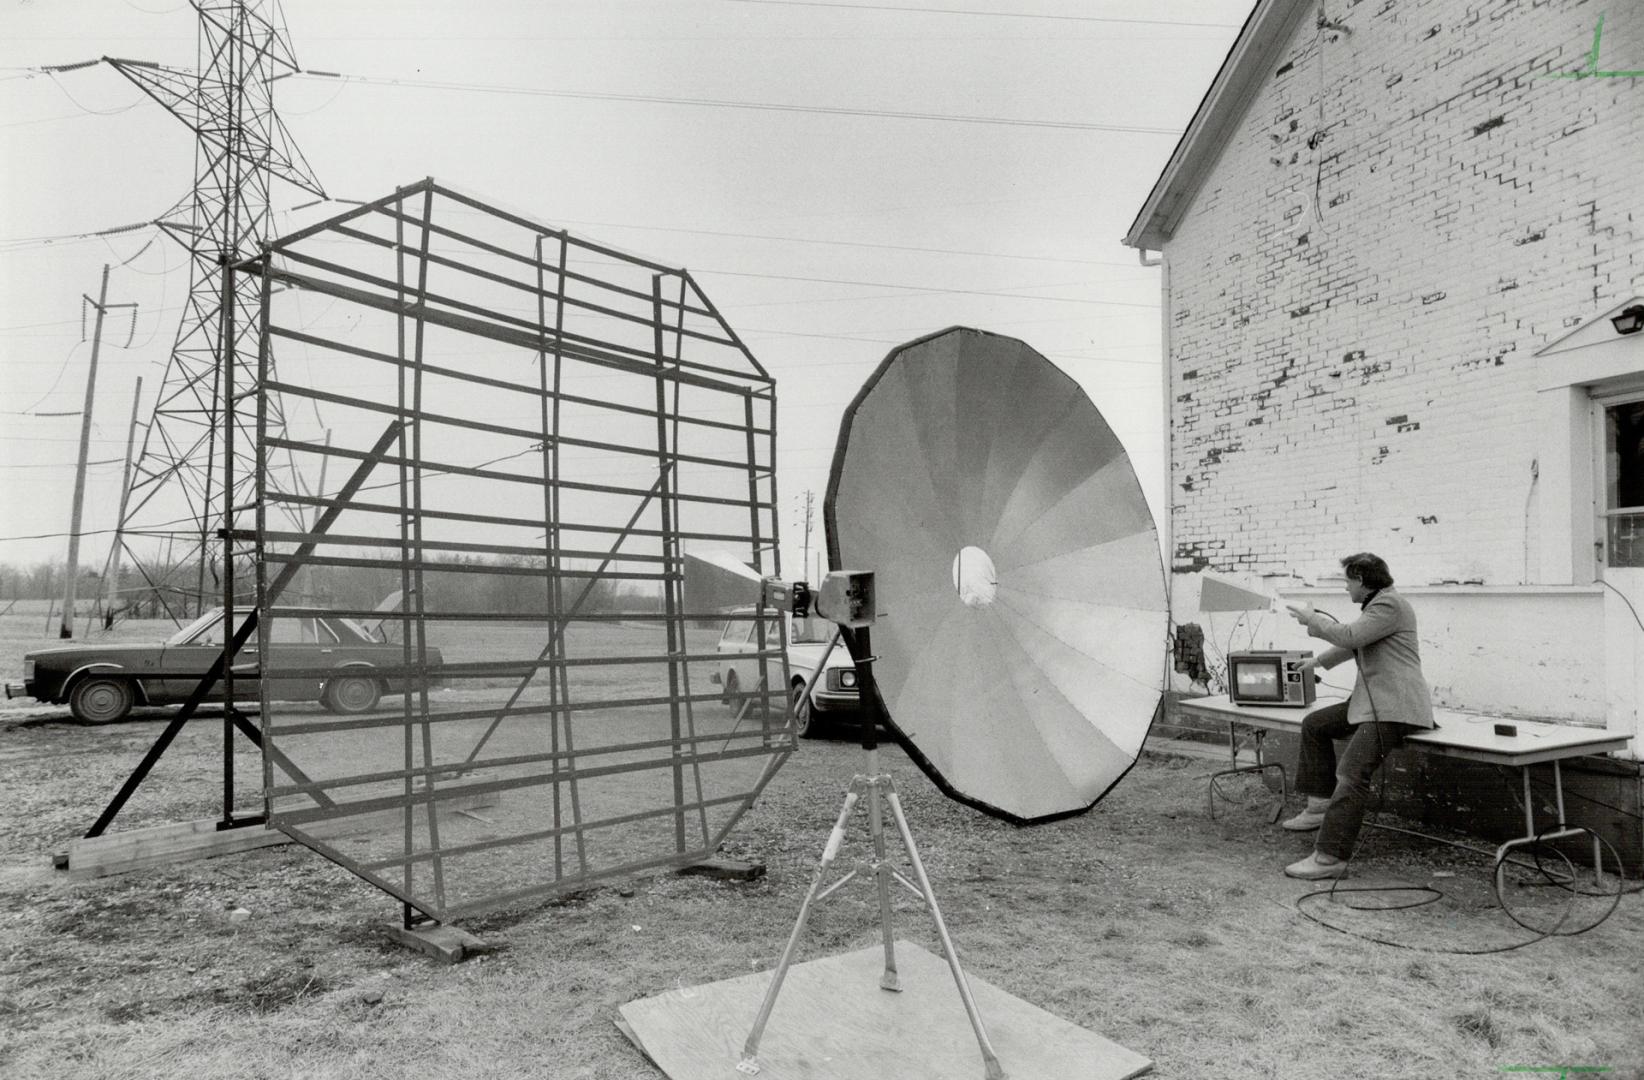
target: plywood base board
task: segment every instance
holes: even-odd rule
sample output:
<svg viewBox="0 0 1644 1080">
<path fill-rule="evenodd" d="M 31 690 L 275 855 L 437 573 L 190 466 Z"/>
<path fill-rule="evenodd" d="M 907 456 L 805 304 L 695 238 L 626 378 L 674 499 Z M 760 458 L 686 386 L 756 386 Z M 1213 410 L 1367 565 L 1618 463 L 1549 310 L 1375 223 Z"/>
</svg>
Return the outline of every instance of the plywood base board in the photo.
<svg viewBox="0 0 1644 1080">
<path fill-rule="evenodd" d="M 878 946 L 792 966 L 762 1038 L 758 1058 L 760 1080 L 954 1080 L 984 1076 L 980 1051 L 946 962 L 916 945 L 899 940 L 895 948 L 902 992 L 880 990 L 884 951 Z M 619 1027 L 671 1080 L 729 1080 L 744 1075 L 735 1070 L 772 975 L 769 971 L 675 991 L 621 1005 Z M 1000 1063 L 1008 1077 L 1037 1080 L 1127 1080 L 1151 1069 L 1151 1060 L 1018 998 L 967 972 L 968 981 Z"/>
<path fill-rule="evenodd" d="M 66 851 L 53 859 L 55 864 L 75 877 L 92 877 L 291 843 L 284 834 L 259 826 L 219 830 L 214 819 L 205 819 L 141 828 L 70 841 Z"/>
</svg>

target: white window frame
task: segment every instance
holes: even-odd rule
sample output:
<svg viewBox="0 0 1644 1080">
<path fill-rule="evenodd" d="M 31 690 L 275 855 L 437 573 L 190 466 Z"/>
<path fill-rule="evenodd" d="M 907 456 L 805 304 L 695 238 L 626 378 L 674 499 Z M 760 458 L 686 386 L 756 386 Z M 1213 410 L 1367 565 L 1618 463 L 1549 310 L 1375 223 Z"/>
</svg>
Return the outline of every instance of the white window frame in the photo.
<svg viewBox="0 0 1644 1080">
<path fill-rule="evenodd" d="M 1604 407 L 1644 392 L 1644 333 L 1618 337 L 1610 322 L 1611 316 L 1635 298 L 1587 321 L 1536 353 L 1536 402 L 1533 414 L 1538 443 L 1539 524 L 1537 585 L 1593 586 L 1601 580 L 1607 557 L 1607 537 L 1598 529 L 1604 500 L 1602 447 Z"/>
<path fill-rule="evenodd" d="M 1595 570 L 1599 576 L 1610 567 L 1609 532 L 1610 519 L 1622 515 L 1636 515 L 1644 513 L 1644 506 L 1609 508 L 1607 504 L 1608 463 L 1606 458 L 1607 410 L 1620 405 L 1644 402 L 1644 385 L 1606 392 L 1595 391 L 1592 395 L 1591 425 L 1593 448 L 1593 515 Z"/>
</svg>

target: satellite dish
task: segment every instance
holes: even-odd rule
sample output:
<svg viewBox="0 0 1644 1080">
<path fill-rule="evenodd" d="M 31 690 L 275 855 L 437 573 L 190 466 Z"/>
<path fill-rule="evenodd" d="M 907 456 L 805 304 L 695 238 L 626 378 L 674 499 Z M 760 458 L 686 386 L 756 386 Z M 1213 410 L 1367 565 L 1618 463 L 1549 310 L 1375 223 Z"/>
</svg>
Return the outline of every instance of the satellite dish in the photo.
<svg viewBox="0 0 1644 1080">
<path fill-rule="evenodd" d="M 1087 811 L 1134 765 L 1164 689 L 1168 608 L 1157 531 L 1123 446 L 1076 382 L 1020 340 L 956 327 L 896 348 L 883 361 L 844 413 L 824 508 L 831 565 L 874 572 L 878 592 L 874 673 L 888 720 L 917 764 L 950 796 L 996 816 L 1026 824 Z"/>
</svg>

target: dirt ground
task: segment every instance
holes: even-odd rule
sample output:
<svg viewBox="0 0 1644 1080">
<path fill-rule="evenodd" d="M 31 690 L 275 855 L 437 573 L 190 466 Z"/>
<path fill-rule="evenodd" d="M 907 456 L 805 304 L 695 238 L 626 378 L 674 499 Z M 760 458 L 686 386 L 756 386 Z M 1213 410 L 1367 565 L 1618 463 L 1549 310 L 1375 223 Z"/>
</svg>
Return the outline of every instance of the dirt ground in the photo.
<svg viewBox="0 0 1644 1080">
<path fill-rule="evenodd" d="M 62 709 L 0 710 L 0 1074 L 10 1078 L 151 1077 L 659 1077 L 612 1023 L 627 1000 L 768 968 L 776 961 L 861 751 L 845 740 L 806 742 L 730 836 L 727 853 L 764 862 L 769 873 L 748 884 L 656 873 L 466 922 L 494 951 L 449 968 L 389 941 L 397 904 L 320 856 L 293 845 L 85 881 L 51 870 L 50 854 L 84 830 L 162 727 L 162 710 L 99 729 L 74 724 Z M 1159 1078 L 1493 1077 L 1512 1067 L 1586 1066 L 1616 1078 L 1643 1077 L 1644 894 L 1623 895 L 1613 917 L 1585 933 L 1541 939 L 1505 918 L 1488 893 L 1484 859 L 1381 831 L 1370 833 L 1349 885 L 1420 884 L 1443 890 L 1438 902 L 1410 910 L 1359 913 L 1347 904 L 1420 898 L 1412 892 L 1314 898 L 1298 910 L 1310 887 L 1279 874 L 1309 843 L 1269 825 L 1270 795 L 1256 783 L 1230 789 L 1243 803 L 1206 816 L 1207 760 L 1149 753 L 1089 815 L 1020 829 L 950 802 L 895 748 L 884 752 L 967 968 L 1000 987 L 1152 1058 Z M 211 816 L 220 797 L 221 720 L 191 722 L 115 828 Z M 814 915 L 803 957 L 861 948 L 878 940 L 871 890 L 848 886 Z M 1554 889 L 1510 885 L 1511 903 L 1532 926 L 1555 927 L 1567 895 Z M 940 947 L 924 916 L 898 900 L 898 933 L 934 951 Z M 1560 930 L 1580 930 L 1608 905 L 1577 897 Z M 1499 949 L 1529 941 L 1526 947 L 1472 956 L 1433 951 Z M 243 749 L 247 784 L 256 783 L 257 760 Z"/>
</svg>

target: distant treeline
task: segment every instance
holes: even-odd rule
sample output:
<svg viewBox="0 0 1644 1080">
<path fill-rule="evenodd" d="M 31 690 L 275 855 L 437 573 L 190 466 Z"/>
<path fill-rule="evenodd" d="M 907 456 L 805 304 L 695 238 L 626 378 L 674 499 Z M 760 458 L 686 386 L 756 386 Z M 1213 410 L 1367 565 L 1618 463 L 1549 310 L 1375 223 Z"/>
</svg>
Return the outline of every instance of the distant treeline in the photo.
<svg viewBox="0 0 1644 1080">
<path fill-rule="evenodd" d="M 430 559 L 440 565 L 435 569 L 424 568 L 422 575 L 425 608 L 432 611 L 487 612 L 527 615 L 544 615 L 553 610 L 545 559 L 540 556 L 496 556 L 458 555 Z M 309 567 L 299 574 L 295 588 L 317 598 L 321 605 L 342 608 L 371 608 L 403 588 L 406 580 L 395 567 L 329 567 Z M 559 605 L 586 613 L 650 612 L 662 609 L 658 583 L 596 577 L 592 574 L 564 570 L 558 582 Z M 416 588 L 415 575 L 408 575 L 412 589 Z"/>
<path fill-rule="evenodd" d="M 544 557 L 461 555 L 431 559 L 439 567 L 422 571 L 425 610 L 540 615 L 553 610 Z M 218 567 L 206 567 L 203 597 L 196 596 L 201 578 L 198 561 L 146 568 L 146 575 L 128 564 L 123 566 L 115 606 L 116 616 L 145 618 L 192 617 L 201 608 L 221 605 L 222 583 Z M 281 601 L 289 605 L 371 610 L 403 589 L 404 578 L 397 568 L 380 566 L 307 566 L 299 572 Z M 583 613 L 648 612 L 661 610 L 660 588 L 656 583 L 605 578 L 570 570 L 559 581 L 560 604 L 568 608 L 575 603 Z M 62 599 L 67 564 L 40 562 L 24 568 L 0 562 L 0 601 Z M 76 589 L 79 611 L 103 601 L 108 591 L 100 573 L 82 569 Z M 255 603 L 256 585 L 254 567 L 236 565 L 235 589 L 237 602 Z M 362 551 L 348 557 L 381 558 L 381 551 Z M 283 564 L 269 563 L 268 573 L 273 576 Z"/>
<path fill-rule="evenodd" d="M 60 561 L 56 563 L 42 562 L 24 568 L 8 563 L 0 563 L 0 600 L 62 599 L 65 584 L 66 562 Z M 103 586 L 101 573 L 82 568 L 77 583 L 77 592 L 81 598 L 95 597 Z"/>
</svg>

